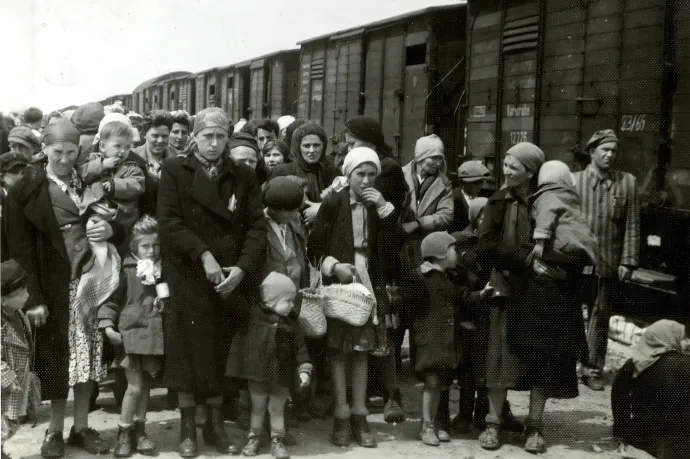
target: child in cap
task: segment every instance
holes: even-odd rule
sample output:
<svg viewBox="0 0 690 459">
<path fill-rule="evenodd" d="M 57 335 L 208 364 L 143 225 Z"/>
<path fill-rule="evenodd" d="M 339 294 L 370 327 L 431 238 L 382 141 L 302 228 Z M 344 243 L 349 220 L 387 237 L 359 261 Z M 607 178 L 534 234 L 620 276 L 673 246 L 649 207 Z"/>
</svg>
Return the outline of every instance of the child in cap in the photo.
<svg viewBox="0 0 690 459">
<path fill-rule="evenodd" d="M 456 338 L 455 318 L 458 309 L 478 306 L 481 301 L 491 295 L 492 289 L 489 285 L 480 291 L 470 292 L 466 286 L 460 285 L 451 277 L 451 273 L 456 267 L 458 259 L 455 246 L 456 239 L 446 232 L 433 232 L 423 239 L 421 245 L 421 255 L 425 261 L 415 270 L 412 280 L 403 290 L 415 306 L 412 311 L 412 341 L 416 349 L 415 372 L 418 378 L 424 382 L 422 405 L 422 422 L 421 438 L 424 443 L 430 446 L 439 446 L 441 441 L 448 442 L 450 437 L 444 426 L 435 424 L 438 416 L 441 391 L 448 388 L 454 379 L 460 356 L 459 342 Z"/>
<path fill-rule="evenodd" d="M 36 409 L 40 402 L 40 383 L 36 375 L 32 372 L 33 366 L 33 333 L 30 323 L 22 310 L 28 298 L 26 283 L 26 273 L 15 260 L 11 259 L 1 263 L 1 282 L 2 332 L 1 339 L 2 369 L 1 373 L 2 399 L 2 458 L 7 457 L 4 451 L 4 443 L 16 433 L 24 416 L 35 419 Z"/>
<path fill-rule="evenodd" d="M 139 217 L 139 201 L 145 190 L 145 177 L 144 172 L 133 156 L 132 147 L 133 136 L 131 123 L 125 115 L 119 114 L 110 114 L 104 120 L 115 119 L 100 125 L 98 151 L 91 154 L 86 162 L 80 167 L 80 173 L 85 186 L 84 199 L 87 203 L 100 201 L 117 210 L 115 222 L 128 230 Z"/>
<path fill-rule="evenodd" d="M 130 243 L 131 254 L 124 259 L 118 291 L 98 310 L 99 329 L 103 330 L 113 345 L 124 347 L 124 357 L 118 364 L 125 370 L 128 386 L 122 404 L 117 443 L 114 449 L 114 457 L 129 457 L 135 452 L 151 454 L 156 446 L 147 436 L 145 426 L 148 401 L 152 380 L 161 371 L 164 347 L 162 311 L 164 299 L 168 297 L 167 284 L 161 281 L 161 257 L 157 221 L 145 214 L 132 228 L 132 237 Z"/>
<path fill-rule="evenodd" d="M 286 459 L 290 457 L 285 447 L 285 430 L 284 407 L 295 381 L 295 370 L 299 373 L 300 387 L 304 388 L 309 385 L 312 368 L 306 346 L 298 323 L 299 307 L 300 302 L 295 284 L 291 278 L 277 272 L 271 272 L 262 282 L 260 288 L 260 300 L 252 306 L 247 323 L 233 339 L 227 363 L 226 376 L 247 380 L 252 406 L 249 441 L 241 453 L 246 456 L 257 456 L 261 444 L 260 440 L 267 408 L 270 416 L 271 452 L 275 458 Z"/>
<path fill-rule="evenodd" d="M 597 260 L 597 246 L 596 241 L 580 211 L 580 198 L 575 190 L 571 174 L 567 165 L 560 161 L 547 161 L 541 166 L 538 177 L 538 190 L 532 197 L 532 217 L 535 222 L 535 229 L 533 235 L 535 246 L 530 257 L 540 261 L 545 254 L 555 261 L 563 254 L 569 257 L 587 257 L 594 265 Z"/>
</svg>

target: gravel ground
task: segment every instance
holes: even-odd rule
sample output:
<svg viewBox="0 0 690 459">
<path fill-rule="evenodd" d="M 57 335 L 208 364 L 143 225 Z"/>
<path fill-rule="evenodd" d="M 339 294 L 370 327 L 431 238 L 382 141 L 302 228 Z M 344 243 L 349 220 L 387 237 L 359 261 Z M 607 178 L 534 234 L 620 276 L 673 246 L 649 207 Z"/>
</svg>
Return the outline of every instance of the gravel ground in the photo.
<svg viewBox="0 0 690 459">
<path fill-rule="evenodd" d="M 387 425 L 379 412 L 371 413 L 369 420 L 379 442 L 379 448 L 369 450 L 357 447 L 341 448 L 331 445 L 328 440 L 332 425 L 330 420 L 313 420 L 292 430 L 300 444 L 289 449 L 293 457 L 354 459 L 379 458 L 395 459 L 425 457 L 463 459 L 525 459 L 535 457 L 523 450 L 524 439 L 518 435 L 505 435 L 506 444 L 498 451 L 490 452 L 482 450 L 477 441 L 478 431 L 462 437 L 454 437 L 452 442 L 437 448 L 424 446 L 418 438 L 422 386 L 410 377 L 403 380 L 404 400 L 408 421 L 399 425 Z M 547 403 L 545 419 L 546 428 L 545 435 L 550 450 L 540 457 L 547 459 L 620 459 L 624 458 L 639 459 L 652 458 L 643 452 L 627 447 L 624 454 L 618 453 L 619 443 L 611 438 L 610 386 L 603 392 L 594 392 L 581 385 L 579 398 L 571 400 L 551 400 Z M 148 428 L 149 435 L 158 445 L 158 458 L 179 458 L 175 451 L 178 439 L 179 413 L 165 409 L 165 390 L 157 389 L 153 392 Z M 48 405 L 43 405 L 38 426 L 25 425 L 5 446 L 5 451 L 14 458 L 41 458 L 38 454 L 49 416 Z M 100 410 L 91 413 L 90 424 L 114 444 L 117 428 L 118 413 L 111 392 L 103 392 L 99 398 Z M 611 341 L 607 365 L 614 372 L 627 358 L 627 348 Z M 510 392 L 509 398 L 515 414 L 520 418 L 526 416 L 529 401 L 528 392 Z M 226 422 L 227 429 L 240 445 L 243 441 L 243 434 L 232 422 Z M 67 458 L 87 458 L 89 454 L 74 448 L 67 448 Z M 204 446 L 199 434 L 202 457 L 217 457 L 215 451 Z M 457 391 L 453 391 L 451 397 L 451 414 L 457 413 Z M 67 433 L 72 424 L 72 418 L 67 418 L 65 424 Z M 262 457 L 270 457 L 267 449 Z"/>
</svg>

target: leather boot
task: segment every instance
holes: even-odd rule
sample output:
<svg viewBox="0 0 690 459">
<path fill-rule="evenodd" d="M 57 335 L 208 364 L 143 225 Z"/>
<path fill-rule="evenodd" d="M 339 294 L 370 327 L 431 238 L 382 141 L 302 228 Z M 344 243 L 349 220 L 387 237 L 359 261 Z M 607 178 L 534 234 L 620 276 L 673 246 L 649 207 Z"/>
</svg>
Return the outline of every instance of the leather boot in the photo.
<svg viewBox="0 0 690 459">
<path fill-rule="evenodd" d="M 350 418 L 342 419 L 337 418 L 333 417 L 333 432 L 331 436 L 331 441 L 334 445 L 339 446 L 349 446 L 352 439 L 352 434 L 350 422 Z"/>
<path fill-rule="evenodd" d="M 149 438 L 146 432 L 145 427 L 145 421 L 141 420 L 134 422 L 134 429 L 135 447 L 137 452 L 144 454 L 150 454 L 154 452 L 156 448 L 156 444 L 151 440 Z"/>
<path fill-rule="evenodd" d="M 180 408 L 181 417 L 180 436 L 180 443 L 178 447 L 178 452 L 181 457 L 186 458 L 193 458 L 199 456 L 196 433 L 195 408 L 194 406 L 190 407 Z"/>
<path fill-rule="evenodd" d="M 376 440 L 371 432 L 365 415 L 352 415 L 350 419 L 352 438 L 361 446 L 367 448 L 373 448 L 377 446 Z"/>
<path fill-rule="evenodd" d="M 224 428 L 222 405 L 208 405 L 208 419 L 202 431 L 205 444 L 211 446 L 215 446 L 217 451 L 222 454 L 235 454 L 239 453 L 239 448 L 231 442 Z"/>
<path fill-rule="evenodd" d="M 127 427 L 118 426 L 117 442 L 113 450 L 114 457 L 122 458 L 131 457 L 134 451 L 135 444 L 135 436 L 134 427 L 130 425 Z"/>
</svg>

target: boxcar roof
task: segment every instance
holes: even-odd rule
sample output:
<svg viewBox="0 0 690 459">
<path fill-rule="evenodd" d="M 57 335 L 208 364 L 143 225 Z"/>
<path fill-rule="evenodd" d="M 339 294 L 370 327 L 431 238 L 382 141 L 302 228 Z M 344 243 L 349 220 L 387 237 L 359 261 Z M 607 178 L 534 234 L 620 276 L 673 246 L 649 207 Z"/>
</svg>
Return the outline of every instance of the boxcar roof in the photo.
<svg viewBox="0 0 690 459">
<path fill-rule="evenodd" d="M 406 13 L 396 16 L 376 21 L 366 24 L 330 33 L 316 37 L 300 41 L 296 44 L 302 46 L 300 45 L 307 43 L 321 40 L 333 37 L 361 29 L 362 32 L 371 29 L 394 24 L 417 16 L 421 16 L 434 13 L 440 11 L 458 9 L 465 7 L 467 2 L 464 0 L 460 2 L 452 4 L 430 7 Z"/>
<path fill-rule="evenodd" d="M 143 90 L 153 86 L 160 82 L 171 79 L 176 77 L 185 76 L 190 74 L 190 72 L 182 71 L 175 71 L 177 72 L 172 72 L 149 79 L 139 85 L 135 88 L 133 92 L 139 92 Z"/>
</svg>

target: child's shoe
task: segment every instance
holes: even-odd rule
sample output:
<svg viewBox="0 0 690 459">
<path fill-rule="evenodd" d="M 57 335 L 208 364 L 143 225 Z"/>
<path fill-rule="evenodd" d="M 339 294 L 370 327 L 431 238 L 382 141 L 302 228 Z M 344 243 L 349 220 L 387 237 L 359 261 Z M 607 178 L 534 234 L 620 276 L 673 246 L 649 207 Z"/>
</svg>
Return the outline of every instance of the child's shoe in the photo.
<svg viewBox="0 0 690 459">
<path fill-rule="evenodd" d="M 367 448 L 373 448 L 377 446 L 375 438 L 371 432 L 365 415 L 352 415 L 350 419 L 351 424 L 352 438 L 361 446 Z"/>
<path fill-rule="evenodd" d="M 271 455 L 277 459 L 290 459 L 290 456 L 284 444 L 284 440 L 281 436 L 277 436 L 272 439 L 271 444 Z"/>
<path fill-rule="evenodd" d="M 126 427 L 118 426 L 117 442 L 113 450 L 114 457 L 123 458 L 131 457 L 136 446 L 136 443 L 134 427 L 131 425 Z"/>
<path fill-rule="evenodd" d="M 352 439 L 352 435 L 350 423 L 350 418 L 342 419 L 337 418 L 333 417 L 333 432 L 331 436 L 331 441 L 334 445 L 339 446 L 343 446 L 348 447 Z"/>
<path fill-rule="evenodd" d="M 59 458 L 64 456 L 65 450 L 65 444 L 62 431 L 54 431 L 50 432 L 46 431 L 44 439 L 40 449 L 41 456 L 45 458 Z"/>
<path fill-rule="evenodd" d="M 543 423 L 538 421 L 536 422 L 529 418 L 527 418 L 525 422 L 526 432 L 526 440 L 524 450 L 533 454 L 538 454 L 545 453 L 547 450 L 546 444 L 542 434 L 543 428 Z"/>
<path fill-rule="evenodd" d="M 180 436 L 178 451 L 179 455 L 184 458 L 193 458 L 198 456 L 198 447 L 196 431 L 195 407 L 180 408 L 181 417 Z"/>
<path fill-rule="evenodd" d="M 500 448 L 500 425 L 492 423 L 487 423 L 484 431 L 480 434 L 479 439 L 480 446 L 484 449 L 489 450 L 496 450 Z"/>
<path fill-rule="evenodd" d="M 89 427 L 85 427 L 78 432 L 72 427 L 68 439 L 67 444 L 71 446 L 79 447 L 92 454 L 101 454 L 109 451 L 109 446 L 101 437 L 97 431 Z"/>
<path fill-rule="evenodd" d="M 136 449 L 139 453 L 144 454 L 150 454 L 154 452 L 156 448 L 156 444 L 148 438 L 145 428 L 145 420 L 138 420 L 134 422 L 134 434 Z"/>
<path fill-rule="evenodd" d="M 437 435 L 436 429 L 432 423 L 428 422 L 423 422 L 420 437 L 423 443 L 427 445 L 436 447 L 440 445 L 440 441 Z"/>
<path fill-rule="evenodd" d="M 241 454 L 246 457 L 253 457 L 258 455 L 260 449 L 261 443 L 260 438 L 260 434 L 250 433 L 248 442 L 242 450 Z"/>
</svg>

